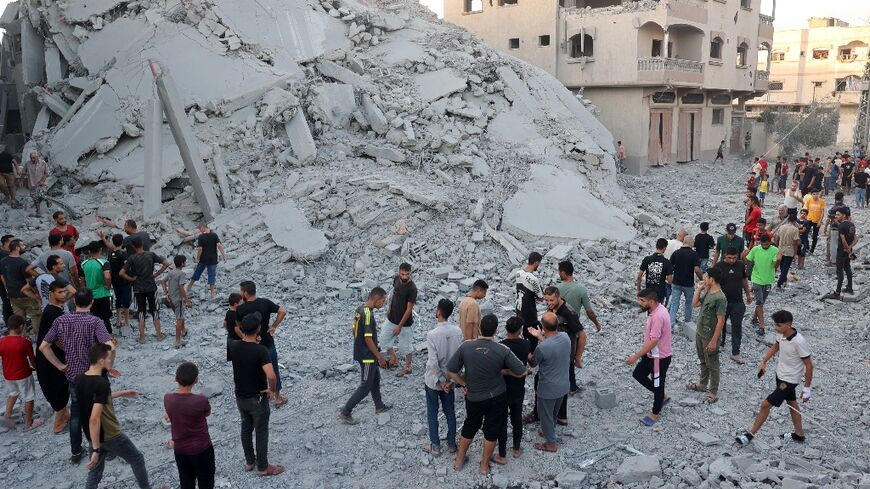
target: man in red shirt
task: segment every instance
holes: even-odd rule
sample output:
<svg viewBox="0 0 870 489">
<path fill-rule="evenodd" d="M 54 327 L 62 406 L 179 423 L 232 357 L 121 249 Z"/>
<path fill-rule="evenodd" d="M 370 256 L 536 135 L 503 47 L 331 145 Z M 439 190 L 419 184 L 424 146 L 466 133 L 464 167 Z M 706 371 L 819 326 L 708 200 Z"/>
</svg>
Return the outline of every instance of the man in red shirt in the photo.
<svg viewBox="0 0 870 489">
<path fill-rule="evenodd" d="M 75 250 L 76 243 L 79 237 L 79 231 L 72 225 L 67 223 L 66 217 L 64 212 L 59 210 L 53 213 L 53 218 L 56 224 L 49 232 L 49 235 L 56 234 L 62 236 L 63 240 L 62 248 L 67 251 L 68 251 L 74 256 L 77 265 L 80 265 L 80 259 Z"/>
<path fill-rule="evenodd" d="M 758 220 L 762 218 L 762 213 L 757 196 L 748 196 L 747 203 L 747 207 L 745 215 L 745 224 L 743 229 L 744 235 L 744 240 L 748 243 L 753 241 L 753 236 L 758 226 Z"/>
<path fill-rule="evenodd" d="M 757 226 L 755 231 L 752 236 L 752 239 L 748 248 L 749 249 L 759 242 L 762 235 L 767 235 L 773 242 L 773 233 L 767 229 L 767 222 L 764 217 L 760 217 L 757 222 Z"/>
<path fill-rule="evenodd" d="M 14 427 L 15 422 L 12 418 L 12 412 L 15 404 L 20 397 L 24 404 L 25 425 L 23 430 L 28 431 L 43 424 L 45 420 L 39 419 L 33 421 L 33 413 L 35 398 L 35 387 L 31 365 L 35 364 L 34 351 L 30 340 L 22 335 L 25 323 L 25 317 L 17 315 L 11 315 L 8 323 L 9 335 L 4 337 L 0 338 L 0 359 L 2 359 L 2 366 L 3 374 L 9 393 L 6 404 L 3 422 L 9 428 Z"/>
</svg>

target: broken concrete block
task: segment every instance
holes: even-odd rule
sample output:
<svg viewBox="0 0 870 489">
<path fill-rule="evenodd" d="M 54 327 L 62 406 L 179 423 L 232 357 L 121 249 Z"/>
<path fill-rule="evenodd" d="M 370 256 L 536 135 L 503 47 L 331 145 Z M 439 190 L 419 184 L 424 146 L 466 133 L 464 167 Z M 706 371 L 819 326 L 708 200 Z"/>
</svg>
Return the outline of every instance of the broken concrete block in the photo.
<svg viewBox="0 0 870 489">
<path fill-rule="evenodd" d="M 656 456 L 643 455 L 629 457 L 624 460 L 617 470 L 615 477 L 616 481 L 625 484 L 647 481 L 654 476 L 658 477 L 662 477 L 662 473 L 659 458 Z"/>
<path fill-rule="evenodd" d="M 50 110 L 56 114 L 62 117 L 67 114 L 71 107 L 58 95 L 54 93 L 51 93 L 41 88 L 37 95 L 37 99 Z"/>
<path fill-rule="evenodd" d="M 596 406 L 600 409 L 610 409 L 616 407 L 616 396 L 615 392 L 608 388 L 598 388 L 595 392 L 595 402 Z"/>
<path fill-rule="evenodd" d="M 545 259 L 550 259 L 559 262 L 563 261 L 568 258 L 574 246 L 568 245 L 557 245 L 550 249 L 545 255 Z"/>
<path fill-rule="evenodd" d="M 432 270 L 431 272 L 434 277 L 438 279 L 443 279 L 447 278 L 450 273 L 454 271 L 454 267 L 450 265 L 446 265 L 444 266 L 438 267 Z"/>
<path fill-rule="evenodd" d="M 353 88 L 351 85 L 340 83 L 323 84 L 315 89 L 316 95 L 314 102 L 316 111 L 321 115 L 321 119 L 327 122 L 334 127 L 345 128 L 349 126 L 352 113 L 356 110 L 356 102 Z"/>
<path fill-rule="evenodd" d="M 370 24 L 375 27 L 380 28 L 386 31 L 395 31 L 404 28 L 405 22 L 402 18 L 395 14 L 381 10 L 376 12 L 372 12 L 369 18 Z"/>
<path fill-rule="evenodd" d="M 50 87 L 64 78 L 61 61 L 61 57 L 59 49 L 52 43 L 47 42 L 45 46 L 45 60 L 46 82 Z"/>
<path fill-rule="evenodd" d="M 377 90 L 373 83 L 370 82 L 358 74 L 331 61 L 323 59 L 317 62 L 317 69 L 322 75 L 340 82 L 351 85 L 364 91 L 373 92 Z"/>
<path fill-rule="evenodd" d="M 379 134 L 385 134 L 389 126 L 386 118 L 381 110 L 371 99 L 368 94 L 364 94 L 362 98 L 362 106 L 365 117 L 368 123 L 375 132 Z"/>
<path fill-rule="evenodd" d="M 704 446 L 709 446 L 714 445 L 720 443 L 719 439 L 705 432 L 694 432 L 691 436 L 694 440 L 698 442 Z"/>
<path fill-rule="evenodd" d="M 98 141 L 105 138 L 120 136 L 123 131 L 121 115 L 120 102 L 114 91 L 106 86 L 102 86 L 97 92 L 70 120 L 69 124 L 56 131 L 53 135 L 50 145 L 50 153 L 54 163 L 66 169 L 72 169 L 76 167 L 80 156 L 94 149 Z"/>
<path fill-rule="evenodd" d="M 301 165 L 306 165 L 315 159 L 317 155 L 317 149 L 309 128 L 307 120 L 302 110 L 297 110 L 291 120 L 285 124 L 285 130 L 290 142 L 290 145 L 296 158 L 297 163 Z"/>
<path fill-rule="evenodd" d="M 414 76 L 414 79 L 420 99 L 425 102 L 430 102 L 441 98 L 456 92 L 465 90 L 467 83 L 466 77 L 456 70 L 451 68 L 445 68 L 437 71 L 424 73 Z"/>
<path fill-rule="evenodd" d="M 230 188 L 226 167 L 223 160 L 222 150 L 219 145 L 215 145 L 213 151 L 212 162 L 215 169 L 221 199 L 224 208 L 228 208 L 232 202 L 232 194 Z"/>
<path fill-rule="evenodd" d="M 328 248 L 328 242 L 323 232 L 313 228 L 294 202 L 286 201 L 281 203 L 264 206 L 257 210 L 262 216 L 270 234 L 274 242 L 278 245 L 292 253 L 293 258 L 301 260 L 315 259 L 321 256 Z"/>
<path fill-rule="evenodd" d="M 373 158 L 387 160 L 399 163 L 406 161 L 404 153 L 397 149 L 381 146 L 367 145 L 362 148 L 362 153 Z"/>
<path fill-rule="evenodd" d="M 572 489 L 581 489 L 584 485 L 587 478 L 587 474 L 583 472 L 572 470 L 566 470 L 555 477 L 556 482 L 559 488 Z"/>
</svg>

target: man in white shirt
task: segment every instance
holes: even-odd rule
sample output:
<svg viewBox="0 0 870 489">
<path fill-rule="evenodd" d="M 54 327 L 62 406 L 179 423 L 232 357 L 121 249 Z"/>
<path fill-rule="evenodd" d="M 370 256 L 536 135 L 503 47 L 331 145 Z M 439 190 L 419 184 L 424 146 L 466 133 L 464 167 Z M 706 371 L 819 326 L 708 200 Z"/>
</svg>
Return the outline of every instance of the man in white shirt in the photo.
<svg viewBox="0 0 870 489">
<path fill-rule="evenodd" d="M 683 246 L 683 241 L 688 234 L 685 229 L 679 229 L 676 234 L 676 239 L 672 239 L 668 240 L 668 244 L 663 255 L 666 259 L 670 260 L 672 254 Z"/>
<path fill-rule="evenodd" d="M 783 435 L 784 439 L 801 443 L 805 441 L 805 434 L 802 427 L 802 417 L 797 400 L 796 389 L 804 377 L 804 385 L 800 398 L 805 402 L 811 398 L 811 387 L 814 367 L 811 358 L 811 354 L 807 341 L 793 326 L 793 316 L 789 311 L 779 310 L 772 315 L 777 333 L 777 340 L 766 353 L 759 367 L 758 378 L 765 374 L 767 363 L 774 355 L 779 354 L 776 370 L 776 389 L 762 403 L 758 414 L 751 429 L 735 439 L 743 445 L 750 443 L 766 420 L 772 408 L 781 406 L 784 400 L 790 409 L 794 430 Z"/>
<path fill-rule="evenodd" d="M 430 443 L 423 447 L 424 451 L 436 456 L 441 454 L 438 419 L 438 410 L 439 400 L 446 418 L 448 427 L 447 434 L 447 443 L 450 453 L 456 453 L 456 434 L 455 393 L 453 383 L 450 379 L 446 366 L 448 361 L 460 346 L 464 340 L 463 334 L 459 327 L 448 320 L 454 309 L 454 305 L 449 299 L 441 299 L 436 307 L 435 315 L 436 319 L 436 327 L 428 332 L 426 336 L 427 352 L 427 360 L 424 377 L 427 406 L 427 412 Z"/>
</svg>

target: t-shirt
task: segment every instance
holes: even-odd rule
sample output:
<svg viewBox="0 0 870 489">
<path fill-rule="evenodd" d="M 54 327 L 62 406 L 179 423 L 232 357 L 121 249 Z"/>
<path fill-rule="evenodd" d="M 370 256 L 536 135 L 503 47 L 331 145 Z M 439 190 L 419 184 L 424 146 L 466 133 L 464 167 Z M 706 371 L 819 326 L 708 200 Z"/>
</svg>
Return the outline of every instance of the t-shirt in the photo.
<svg viewBox="0 0 870 489">
<path fill-rule="evenodd" d="M 13 161 L 13 157 L 9 154 L 4 152 L 5 153 L 0 153 L 0 173 L 13 173 L 14 171 Z"/>
<path fill-rule="evenodd" d="M 280 307 L 270 300 L 258 297 L 251 301 L 245 301 L 238 306 L 236 312 L 236 320 L 239 325 L 244 317 L 252 313 L 259 312 L 261 316 L 260 345 L 264 346 L 268 348 L 274 345 L 274 340 L 272 336 L 269 332 L 270 322 L 270 315 L 278 313 Z"/>
<path fill-rule="evenodd" d="M 227 361 L 231 361 L 230 354 L 230 346 L 233 341 L 238 341 L 242 339 L 237 335 L 235 331 L 236 321 L 236 311 L 230 309 L 226 312 L 224 321 L 227 332 Z"/>
<path fill-rule="evenodd" d="M 120 277 L 120 270 L 123 268 L 127 258 L 127 252 L 123 249 L 119 249 L 111 252 L 108 259 L 110 268 L 112 282 L 114 286 L 127 283 L 124 279 Z"/>
<path fill-rule="evenodd" d="M 699 258 L 703 260 L 710 258 L 710 250 L 714 248 L 715 242 L 711 235 L 704 233 L 700 233 L 695 236 L 694 241 L 695 250 Z"/>
<path fill-rule="evenodd" d="M 260 344 L 244 341 L 235 341 L 230 344 L 230 356 L 232 363 L 236 397 L 246 399 L 255 397 L 268 389 L 267 377 L 262 367 L 272 362 L 267 348 Z"/>
<path fill-rule="evenodd" d="M 10 255 L 0 260 L 0 272 L 3 278 L 7 292 L 9 298 L 22 298 L 26 297 L 21 290 L 24 286 L 29 276 L 26 270 L 29 265 L 28 261 L 20 257 L 15 257 Z"/>
<path fill-rule="evenodd" d="M 43 341 L 49 343 L 54 343 L 58 341 L 62 344 L 65 352 L 67 369 L 65 375 L 69 381 L 74 383 L 78 375 L 86 371 L 90 365 L 88 354 L 90 347 L 97 342 L 106 343 L 112 340 L 112 336 L 108 332 L 102 320 L 86 312 L 72 312 L 58 317 L 53 323 Z"/>
<path fill-rule="evenodd" d="M 670 259 L 673 253 L 682 247 L 682 241 L 675 239 L 670 239 L 664 252 L 663 255 L 666 259 Z"/>
<path fill-rule="evenodd" d="M 781 226 L 777 231 L 777 235 L 779 239 L 779 248 L 782 252 L 783 256 L 794 257 L 796 253 L 794 246 L 794 241 L 800 239 L 800 234 L 798 229 L 796 226 L 786 223 Z"/>
<path fill-rule="evenodd" d="M 103 375 L 89 375 L 82 373 L 76 379 L 75 386 L 79 409 L 79 418 L 87 440 L 91 441 L 90 425 L 89 420 L 95 404 L 103 404 L 100 422 L 101 426 L 100 437 L 101 442 L 114 439 L 122 433 L 120 424 L 115 413 L 112 396 L 110 381 Z"/>
<path fill-rule="evenodd" d="M 565 300 L 554 312 L 557 316 L 559 325 L 559 330 L 567 333 L 572 339 L 584 329 L 580 321 L 578 314 Z"/>
<path fill-rule="evenodd" d="M 658 340 L 656 346 L 646 355 L 651 358 L 666 358 L 672 356 L 672 331 L 669 312 L 664 305 L 658 304 L 656 308 L 649 313 L 646 321 L 643 338 L 644 343 L 654 339 Z"/>
<path fill-rule="evenodd" d="M 856 173 L 854 177 L 855 186 L 858 188 L 865 189 L 867 188 L 868 180 L 870 177 L 866 172 L 861 171 Z"/>
<path fill-rule="evenodd" d="M 557 399 L 568 394 L 570 389 L 569 374 L 569 369 L 571 361 L 571 341 L 567 334 L 562 331 L 553 336 L 549 337 L 539 343 L 533 353 L 535 362 L 538 366 L 538 376 L 537 395 L 543 399 Z"/>
<path fill-rule="evenodd" d="M 364 363 L 376 363 L 376 356 L 371 351 L 365 341 L 367 337 L 371 338 L 377 348 L 378 344 L 378 335 L 376 323 L 373 312 L 369 307 L 361 306 L 356 309 L 354 316 L 353 331 L 354 342 L 353 343 L 353 360 Z"/>
<path fill-rule="evenodd" d="M 856 233 L 856 229 L 854 223 L 848 220 L 844 220 L 843 222 L 839 224 L 839 233 L 841 240 L 841 244 L 843 239 L 848 243 L 853 243 L 855 238 Z M 846 250 L 842 246 L 838 246 L 837 248 L 839 256 L 847 256 Z"/>
<path fill-rule="evenodd" d="M 791 189 L 787 189 L 785 194 L 784 203 L 788 209 L 796 209 L 801 206 L 802 202 L 800 195 L 800 191 L 796 190 L 792 193 Z"/>
<path fill-rule="evenodd" d="M 466 339 L 475 339 L 480 336 L 480 330 L 481 314 L 479 304 L 474 298 L 466 296 L 460 301 L 458 309 L 459 321 L 459 328 L 462 329 L 465 336 L 465 324 L 472 323 L 472 330 L 471 337 Z"/>
<path fill-rule="evenodd" d="M 395 325 L 399 324 L 407 308 L 408 304 L 416 304 L 418 291 L 414 281 L 410 279 L 407 283 L 402 282 L 398 275 L 393 278 L 393 286 L 392 297 L 387 316 L 388 321 Z M 410 327 L 413 323 L 413 314 L 410 314 L 404 327 Z"/>
<path fill-rule="evenodd" d="M 155 265 L 163 263 L 165 259 L 148 250 L 141 253 L 130 254 L 124 266 L 124 269 L 128 275 L 135 277 L 132 287 L 134 293 L 147 293 L 156 292 L 157 288 L 156 282 L 154 278 L 154 269 Z"/>
<path fill-rule="evenodd" d="M 61 230 L 56 227 L 52 228 L 49 232 L 49 235 L 59 235 L 63 237 L 66 242 L 70 237 L 74 237 L 77 241 L 80 235 L 77 229 L 71 224 L 67 224 L 65 230 Z"/>
<path fill-rule="evenodd" d="M 182 302 L 181 290 L 184 286 L 186 282 L 186 275 L 183 269 L 172 269 L 167 275 L 167 281 L 168 297 L 176 304 Z"/>
<path fill-rule="evenodd" d="M 535 275 L 531 272 L 521 269 L 517 275 L 515 285 L 516 295 L 515 308 L 518 314 L 523 320 L 524 326 L 532 326 L 538 324 L 536 299 L 543 296 L 543 292 L 539 281 Z"/>
<path fill-rule="evenodd" d="M 804 197 L 804 207 L 808 210 L 807 219 L 818 225 L 821 221 L 825 207 L 825 202 L 822 198 L 816 199 L 811 194 Z"/>
<path fill-rule="evenodd" d="M 457 373 L 465 369 L 464 377 L 466 382 L 467 390 L 466 400 L 474 402 L 478 402 L 487 400 L 497 397 L 506 392 L 506 386 L 500 370 L 507 368 L 518 374 L 525 372 L 525 367 L 519 359 L 506 346 L 488 339 L 480 339 L 464 341 L 447 363 L 447 371 Z M 564 369 L 567 374 L 567 366 Z"/>
<path fill-rule="evenodd" d="M 150 237 L 146 231 L 140 231 L 127 235 L 123 240 L 122 247 L 126 249 L 128 255 L 132 255 L 136 252 L 134 247 L 132 245 L 132 240 L 136 237 L 142 238 L 143 247 L 144 251 L 149 251 L 151 247 L 151 241 Z"/>
<path fill-rule="evenodd" d="M 16 381 L 25 379 L 32 374 L 31 365 L 35 365 L 35 357 L 32 344 L 28 338 L 21 336 L 10 336 L 0 337 L 0 359 L 2 359 L 2 367 L 4 378 L 11 381 Z"/>
<path fill-rule="evenodd" d="M 753 263 L 751 278 L 751 282 L 756 285 L 772 285 L 775 281 L 775 273 L 777 256 L 779 249 L 775 246 L 771 245 L 766 249 L 761 245 L 757 245 L 750 250 L 745 259 Z"/>
<path fill-rule="evenodd" d="M 700 267 L 700 260 L 695 250 L 690 247 L 685 246 L 674 252 L 670 260 L 673 267 L 673 284 L 685 287 L 694 287 L 695 267 Z"/>
<path fill-rule="evenodd" d="M 36 290 L 40 298 L 41 305 L 41 309 L 43 309 L 50 303 L 50 286 L 57 278 L 54 274 L 44 273 L 29 282 L 32 288 Z"/>
<path fill-rule="evenodd" d="M 762 180 L 761 184 L 759 189 L 761 193 L 765 193 L 768 191 L 768 187 L 769 185 L 768 180 Z"/>
<path fill-rule="evenodd" d="M 788 174 L 789 169 L 789 165 L 785 162 L 783 162 L 780 173 L 778 174 L 781 176 L 787 176 Z"/>
<path fill-rule="evenodd" d="M 659 296 L 663 298 L 667 283 L 667 276 L 674 274 L 673 266 L 669 260 L 665 258 L 662 254 L 655 253 L 644 258 L 639 269 L 645 273 L 645 287 L 657 289 L 660 293 Z"/>
<path fill-rule="evenodd" d="M 747 278 L 745 263 L 739 260 L 732 264 L 727 263 L 723 260 L 718 262 L 715 267 L 722 272 L 722 281 L 720 285 L 722 290 L 726 297 L 728 303 L 743 303 L 743 298 L 742 294 L 743 288 L 743 280 Z"/>
<path fill-rule="evenodd" d="M 842 211 L 849 210 L 849 207 L 841 203 L 834 203 L 829 209 L 827 213 L 830 229 L 837 230 L 840 224 L 835 220 L 836 213 L 838 210 Z"/>
<path fill-rule="evenodd" d="M 31 262 L 31 265 L 45 272 L 48 272 L 47 260 L 49 256 L 56 255 L 62 260 L 63 260 L 66 267 L 63 271 L 58 274 L 61 278 L 72 284 L 71 272 L 69 271 L 74 269 L 76 265 L 76 260 L 73 254 L 66 250 L 62 249 L 49 249 L 42 252 L 36 259 Z"/>
<path fill-rule="evenodd" d="M 754 206 L 746 211 L 745 224 L 743 229 L 744 233 L 753 234 L 757 228 L 758 224 L 758 220 L 762 217 L 762 210 L 758 207 Z"/>
<path fill-rule="evenodd" d="M 786 337 L 781 334 L 777 334 L 777 341 L 779 345 L 779 356 L 776 371 L 776 376 L 782 381 L 793 384 L 799 384 L 805 372 L 805 366 L 803 360 L 811 356 L 811 352 L 805 338 L 795 330 L 792 336 Z"/>
<path fill-rule="evenodd" d="M 727 307 L 727 300 L 723 292 L 721 291 L 714 293 L 707 293 L 703 300 L 698 312 L 698 316 L 696 324 L 697 328 L 697 335 L 706 340 L 711 339 L 715 331 L 719 315 L 725 315 Z"/>
<path fill-rule="evenodd" d="M 801 188 L 810 188 L 816 174 L 816 169 L 813 165 L 808 165 L 804 171 L 803 177 L 801 181 Z"/>
<path fill-rule="evenodd" d="M 847 185 L 848 181 L 855 166 L 853 162 L 849 161 L 842 164 L 842 181 L 843 185 Z"/>
<path fill-rule="evenodd" d="M 82 269 L 87 287 L 91 289 L 95 300 L 104 298 L 111 297 L 111 291 L 107 286 L 104 273 L 107 271 L 111 273 L 111 269 L 107 260 L 103 258 L 89 258 L 82 263 Z"/>
<path fill-rule="evenodd" d="M 717 238 L 716 245 L 716 251 L 723 255 L 726 253 L 729 248 L 735 248 L 739 254 L 745 249 L 745 240 L 741 237 L 735 234 L 733 238 L 729 238 L 727 234 Z"/>
<path fill-rule="evenodd" d="M 208 427 L 207 418 L 211 410 L 210 403 L 205 395 L 191 393 L 185 394 L 174 392 L 165 394 L 164 399 L 164 407 L 171 423 L 172 438 L 175 453 L 191 456 L 199 454 L 208 449 L 211 443 Z"/>
<path fill-rule="evenodd" d="M 571 308 L 579 314 L 581 310 L 587 311 L 591 310 L 591 304 L 587 289 L 581 284 L 575 281 L 571 282 L 562 282 L 557 285 L 560 295 Z"/>
<path fill-rule="evenodd" d="M 501 341 L 502 344 L 508 347 L 511 351 L 524 366 L 528 364 L 528 355 L 531 350 L 531 344 L 527 339 L 521 337 L 517 338 L 508 338 Z M 525 378 L 518 378 L 511 376 L 504 376 L 507 392 L 507 399 L 509 403 L 512 402 L 520 401 L 524 398 L 525 390 Z"/>
<path fill-rule="evenodd" d="M 201 234 L 197 237 L 197 246 L 202 249 L 200 256 L 200 263 L 207 266 L 216 265 L 218 262 L 218 253 L 217 246 L 220 240 L 217 234 L 211 231 L 210 232 Z"/>
</svg>

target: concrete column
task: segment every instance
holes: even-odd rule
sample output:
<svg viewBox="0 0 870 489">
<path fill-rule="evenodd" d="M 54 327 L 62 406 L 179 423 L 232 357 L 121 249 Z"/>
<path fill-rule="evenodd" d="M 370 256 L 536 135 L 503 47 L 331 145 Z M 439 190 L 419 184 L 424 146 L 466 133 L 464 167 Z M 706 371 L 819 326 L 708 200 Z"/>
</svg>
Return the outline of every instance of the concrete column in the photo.
<svg viewBox="0 0 870 489">
<path fill-rule="evenodd" d="M 44 42 L 42 37 L 33 27 L 29 19 L 25 17 L 20 21 L 21 34 L 22 64 L 22 81 L 24 86 L 18 86 L 18 93 L 22 94 L 21 107 L 23 130 L 25 134 L 31 134 L 41 107 L 35 94 L 28 92 L 29 89 L 44 82 L 45 62 Z"/>
<path fill-rule="evenodd" d="M 143 214 L 146 219 L 150 219 L 159 212 L 162 200 L 162 169 L 163 163 L 162 159 L 163 147 L 162 141 L 163 131 L 163 109 L 160 101 L 152 98 L 146 101 L 144 140 L 145 152 L 144 190 L 143 201 Z"/>
<path fill-rule="evenodd" d="M 669 46 L 669 31 L 665 30 L 664 34 L 663 47 L 662 51 L 663 55 L 662 57 L 666 58 L 670 58 L 670 54 L 668 46 Z"/>
<path fill-rule="evenodd" d="M 49 41 L 50 42 L 46 42 L 44 55 L 45 63 L 46 81 L 49 86 L 52 86 L 64 78 L 62 70 L 61 53 L 54 43 Z"/>
</svg>

